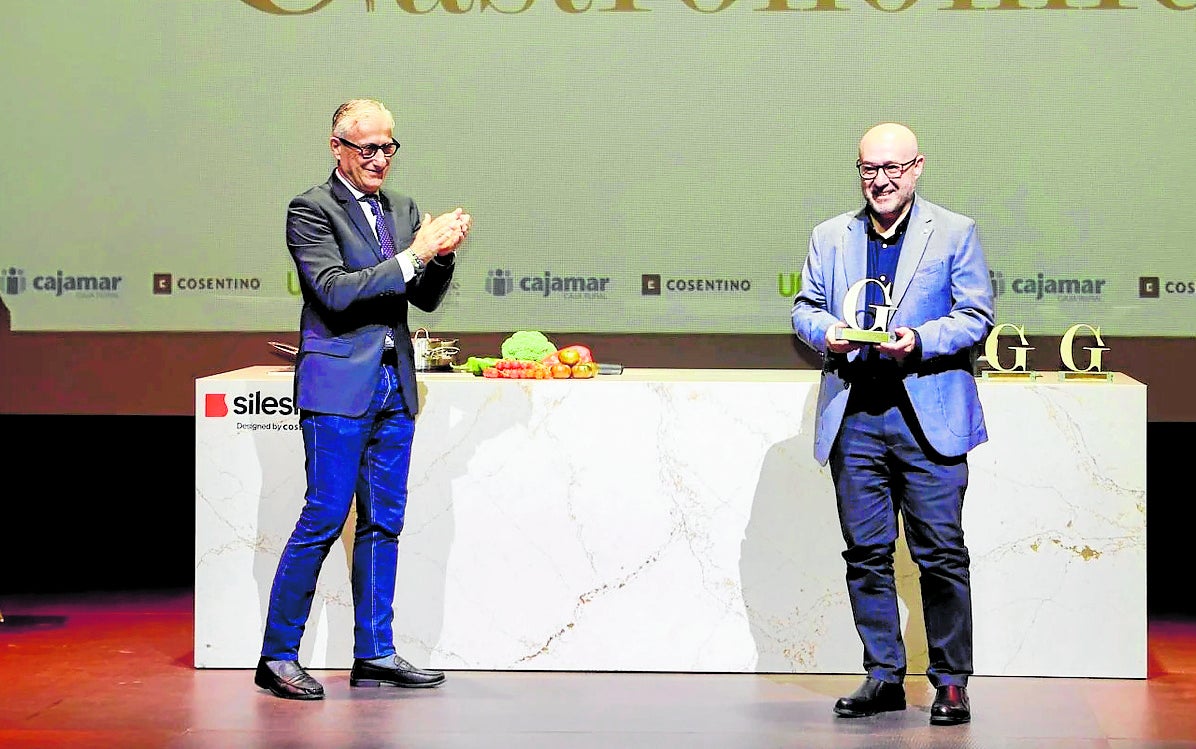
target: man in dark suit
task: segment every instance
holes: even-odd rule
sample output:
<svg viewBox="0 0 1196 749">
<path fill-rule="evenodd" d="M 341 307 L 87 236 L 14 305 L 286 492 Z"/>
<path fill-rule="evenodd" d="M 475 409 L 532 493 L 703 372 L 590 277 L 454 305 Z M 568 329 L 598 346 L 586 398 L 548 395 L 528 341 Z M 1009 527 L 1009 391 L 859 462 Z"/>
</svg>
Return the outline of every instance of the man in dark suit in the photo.
<svg viewBox="0 0 1196 749">
<path fill-rule="evenodd" d="M 912 558 L 918 566 L 929 653 L 928 677 L 936 691 L 929 721 L 938 725 L 968 722 L 971 715 L 966 686 L 972 670 L 972 621 L 969 562 L 962 526 L 962 507 L 968 480 L 967 452 L 988 439 L 970 354 L 993 326 L 993 302 L 988 270 L 973 221 L 920 198 L 914 191 L 925 161 L 912 130 L 891 122 L 870 128 L 860 141 L 857 164 L 865 206 L 819 224 L 813 231 L 791 320 L 797 337 L 824 355 L 815 440 L 815 458 L 824 465 L 829 459 L 846 550 L 847 584 L 857 630 L 863 643 L 866 678 L 859 690 L 835 703 L 835 714 L 851 718 L 905 708 L 906 657 L 901 633 L 893 565 L 900 512 Z M 848 340 L 857 327 L 892 335 L 872 344 Z"/>
<path fill-rule="evenodd" d="M 408 303 L 430 313 L 441 303 L 454 273 L 455 252 L 471 229 L 471 217 L 460 209 L 434 217 L 421 213 L 409 197 L 380 191 L 399 145 L 393 136 L 394 118 L 378 101 L 359 99 L 343 103 L 334 114 L 329 145 L 336 167 L 327 181 L 292 199 L 287 213 L 286 239 L 302 285 L 301 337 L 295 371 L 296 400 L 304 442 L 307 485 L 304 506 L 279 562 L 273 583 L 255 684 L 282 698 L 322 699 L 324 689 L 298 662 L 298 651 L 323 561 L 341 533 L 355 497 L 357 508 L 351 571 L 355 627 L 351 687 L 434 687 L 444 682 L 444 673 L 416 668 L 395 653 L 392 629 L 398 538 L 403 526 L 411 452 L 418 402 L 413 348 L 407 320 Z"/>
</svg>

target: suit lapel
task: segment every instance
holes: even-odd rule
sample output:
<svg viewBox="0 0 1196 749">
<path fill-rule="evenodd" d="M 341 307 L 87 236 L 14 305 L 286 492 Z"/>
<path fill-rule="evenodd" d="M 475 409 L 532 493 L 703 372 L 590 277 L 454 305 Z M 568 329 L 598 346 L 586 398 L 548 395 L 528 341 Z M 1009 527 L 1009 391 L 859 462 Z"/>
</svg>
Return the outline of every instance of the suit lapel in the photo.
<svg viewBox="0 0 1196 749">
<path fill-rule="evenodd" d="M 847 224 L 842 245 L 844 257 L 840 267 L 845 275 L 841 280 L 843 290 L 835 296 L 842 303 L 846 296 L 847 290 L 854 284 L 865 278 L 867 273 L 867 236 L 866 225 L 867 217 L 866 210 L 862 210 L 855 218 Z M 848 319 L 859 319 L 858 314 L 866 303 L 866 294 L 859 294 L 856 317 Z M 831 310 L 837 316 L 848 318 L 849 310 Z"/>
<path fill-rule="evenodd" d="M 370 244 L 379 260 L 383 260 L 379 243 L 364 214 L 365 206 L 356 199 L 336 174 L 335 169 L 329 180 L 329 185 L 334 196 L 340 203 L 364 241 Z"/>
<path fill-rule="evenodd" d="M 899 257 L 891 296 L 894 310 L 900 305 L 913 279 L 915 273 L 925 254 L 933 228 L 933 217 L 929 212 L 922 210 L 921 200 L 915 197 L 914 203 Z"/>
</svg>

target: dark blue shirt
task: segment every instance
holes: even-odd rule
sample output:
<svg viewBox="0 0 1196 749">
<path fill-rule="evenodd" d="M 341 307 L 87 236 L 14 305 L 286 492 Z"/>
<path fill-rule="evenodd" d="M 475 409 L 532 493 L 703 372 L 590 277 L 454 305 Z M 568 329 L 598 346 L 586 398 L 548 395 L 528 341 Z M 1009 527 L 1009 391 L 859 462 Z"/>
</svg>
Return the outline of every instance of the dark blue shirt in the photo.
<svg viewBox="0 0 1196 749">
<path fill-rule="evenodd" d="M 879 281 L 891 290 L 898 263 L 899 256 L 912 210 L 906 214 L 888 239 L 883 238 L 876 232 L 871 220 L 868 221 L 867 263 L 867 278 Z M 866 307 L 860 325 L 867 330 L 875 324 L 875 305 L 886 305 L 885 295 L 876 283 L 869 283 L 866 292 Z"/>
</svg>

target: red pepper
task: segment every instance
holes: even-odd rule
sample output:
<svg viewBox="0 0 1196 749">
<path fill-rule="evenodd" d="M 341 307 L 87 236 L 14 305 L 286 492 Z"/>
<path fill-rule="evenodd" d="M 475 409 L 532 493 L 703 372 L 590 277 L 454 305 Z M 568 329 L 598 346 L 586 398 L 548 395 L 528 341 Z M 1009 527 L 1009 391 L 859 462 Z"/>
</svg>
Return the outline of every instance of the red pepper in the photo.
<svg viewBox="0 0 1196 749">
<path fill-rule="evenodd" d="M 551 366 L 551 365 L 560 363 L 559 355 L 562 351 L 569 350 L 573 350 L 577 352 L 579 356 L 579 363 L 590 363 L 594 361 L 591 350 L 587 347 L 583 345 L 572 345 L 557 350 L 557 351 L 541 360 L 541 363 Z"/>
</svg>

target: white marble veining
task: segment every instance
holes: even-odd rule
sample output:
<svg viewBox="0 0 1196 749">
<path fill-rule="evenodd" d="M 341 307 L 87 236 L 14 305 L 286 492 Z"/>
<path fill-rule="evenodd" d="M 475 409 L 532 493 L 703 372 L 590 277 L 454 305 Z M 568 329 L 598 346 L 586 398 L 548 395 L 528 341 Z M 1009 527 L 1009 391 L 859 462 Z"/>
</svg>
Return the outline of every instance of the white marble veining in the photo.
<svg viewBox="0 0 1196 749">
<path fill-rule="evenodd" d="M 845 592 L 840 538 L 829 473 L 811 457 L 816 371 L 632 370 L 587 381 L 507 381 L 437 373 L 423 374 L 407 521 L 401 540 L 396 602 L 396 645 L 417 664 L 452 669 L 859 673 L 861 655 Z M 973 452 L 964 524 L 972 559 L 977 674 L 1144 678 L 1146 671 L 1145 468 L 1146 387 L 1119 374 L 1112 382 L 981 382 L 991 440 Z M 251 668 L 258 658 L 263 617 L 275 564 L 303 501 L 303 454 L 297 414 L 205 416 L 208 395 L 287 398 L 293 383 L 286 367 L 253 367 L 197 380 L 195 666 Z M 314 669 L 350 666 L 352 617 L 348 578 L 350 531 L 326 562 L 300 658 Z M 925 670 L 926 658 L 916 572 L 903 545 L 897 562 L 912 674 Z"/>
</svg>

